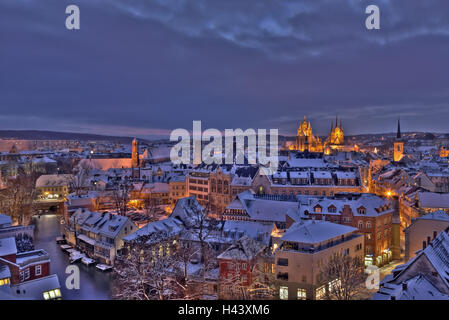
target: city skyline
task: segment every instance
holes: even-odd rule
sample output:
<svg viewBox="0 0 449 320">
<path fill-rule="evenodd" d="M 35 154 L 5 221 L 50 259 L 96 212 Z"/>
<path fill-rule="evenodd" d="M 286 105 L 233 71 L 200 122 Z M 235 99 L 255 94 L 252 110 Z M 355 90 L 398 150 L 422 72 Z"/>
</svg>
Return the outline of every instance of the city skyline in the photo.
<svg viewBox="0 0 449 320">
<path fill-rule="evenodd" d="M 278 128 L 283 135 L 293 135 L 304 114 L 312 122 L 316 135 L 326 135 L 336 114 L 342 119 L 347 135 L 394 132 L 396 120 L 399 115 L 405 131 L 449 132 L 446 120 L 449 115 L 447 97 L 449 78 L 448 45 L 449 25 L 449 4 L 443 1 L 412 3 L 401 1 L 379 3 L 382 14 L 381 30 L 368 31 L 364 26 L 368 1 L 357 1 L 342 5 L 319 1 L 266 3 L 203 1 L 190 2 L 182 1 L 147 2 L 143 1 L 77 1 L 81 11 L 81 30 L 67 30 L 64 25 L 66 1 L 7 1 L 0 3 L 0 26 L 5 45 L 0 53 L 2 84 L 0 89 L 3 129 L 29 129 L 145 137 L 167 135 L 175 128 L 190 128 L 191 120 L 201 120 L 208 128 Z"/>
</svg>

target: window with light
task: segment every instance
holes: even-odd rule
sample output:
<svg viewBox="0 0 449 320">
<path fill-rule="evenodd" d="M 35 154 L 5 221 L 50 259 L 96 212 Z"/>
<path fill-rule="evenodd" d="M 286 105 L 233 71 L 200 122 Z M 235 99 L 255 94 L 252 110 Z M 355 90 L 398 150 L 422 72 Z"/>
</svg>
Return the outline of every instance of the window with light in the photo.
<svg viewBox="0 0 449 320">
<path fill-rule="evenodd" d="M 280 289 L 279 296 L 280 294 L 280 299 L 283 300 L 288 300 L 288 287 L 284 286 L 281 286 Z"/>
</svg>

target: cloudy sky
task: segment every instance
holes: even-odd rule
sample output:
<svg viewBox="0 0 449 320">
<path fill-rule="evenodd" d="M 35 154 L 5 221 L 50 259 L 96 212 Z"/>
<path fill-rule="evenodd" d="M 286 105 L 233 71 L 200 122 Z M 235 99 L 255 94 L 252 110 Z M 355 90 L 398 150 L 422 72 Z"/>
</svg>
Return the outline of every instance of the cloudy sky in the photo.
<svg viewBox="0 0 449 320">
<path fill-rule="evenodd" d="M 423 130 L 449 133 L 449 0 L 410 1 L 406 0 L 288 0 L 0 0 L 0 129 L 37 129 L 149 137 L 153 135 L 169 134 L 175 128 L 192 128 L 192 120 L 203 120 L 203 128 L 278 128 L 282 134 L 294 134 L 300 120 L 306 115 L 311 121 L 315 132 L 323 136 L 329 132 L 330 122 L 338 113 L 347 134 L 391 132 L 395 130 L 397 117 L 401 115 L 403 131 Z M 365 8 L 372 3 L 377 3 L 381 11 L 381 30 L 369 31 L 365 28 Z M 65 7 L 70 4 L 78 5 L 81 12 L 81 29 L 76 31 L 65 29 Z"/>
</svg>

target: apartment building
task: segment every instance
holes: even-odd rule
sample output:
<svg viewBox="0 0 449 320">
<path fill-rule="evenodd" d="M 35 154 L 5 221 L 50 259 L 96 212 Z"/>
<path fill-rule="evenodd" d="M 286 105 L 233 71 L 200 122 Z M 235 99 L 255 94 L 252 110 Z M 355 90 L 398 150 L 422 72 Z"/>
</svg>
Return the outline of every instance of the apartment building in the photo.
<svg viewBox="0 0 449 320">
<path fill-rule="evenodd" d="M 123 238 L 138 230 L 137 226 L 127 217 L 106 212 L 102 213 L 96 212 L 92 212 L 84 208 L 80 208 L 69 217 L 69 222 L 66 226 L 66 238 L 68 243 L 78 248 L 90 257 L 98 260 L 103 263 L 113 265 L 118 252 L 124 245 Z"/>
<path fill-rule="evenodd" d="M 365 237 L 365 264 L 368 265 L 374 264 L 380 266 L 392 260 L 393 256 L 392 248 L 393 244 L 393 216 L 396 210 L 391 200 L 382 198 L 373 194 L 356 194 L 348 193 L 346 194 L 339 194 L 332 197 L 299 197 L 301 202 L 300 209 L 301 215 L 309 219 L 324 220 L 357 228 Z"/>
<path fill-rule="evenodd" d="M 334 253 L 341 253 L 362 259 L 364 256 L 364 239 L 363 235 L 359 234 L 357 229 L 353 227 L 320 220 L 301 220 L 291 225 L 282 237 L 280 246 L 275 250 L 276 276 L 276 280 L 279 287 L 279 298 L 282 300 L 294 300 L 298 299 L 303 300 L 319 300 L 324 298 L 327 290 L 329 290 L 331 283 L 326 283 L 322 278 L 322 271 L 323 267 Z M 333 281 L 338 281 L 341 279 L 336 279 Z"/>
</svg>

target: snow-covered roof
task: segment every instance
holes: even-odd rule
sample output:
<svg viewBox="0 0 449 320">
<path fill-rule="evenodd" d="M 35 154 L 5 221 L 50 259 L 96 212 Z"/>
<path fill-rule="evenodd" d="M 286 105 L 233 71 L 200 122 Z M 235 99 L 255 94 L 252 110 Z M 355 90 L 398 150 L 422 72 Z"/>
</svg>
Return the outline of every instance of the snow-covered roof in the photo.
<svg viewBox="0 0 449 320">
<path fill-rule="evenodd" d="M 335 173 L 338 179 L 356 179 L 356 174 L 353 172 L 346 172 L 338 171 Z"/>
<path fill-rule="evenodd" d="M 104 235 L 111 238 L 116 238 L 119 233 L 125 225 L 129 220 L 129 218 L 124 216 L 112 214 L 108 212 L 102 213 L 96 212 L 92 212 L 85 208 L 81 208 L 76 211 L 73 214 L 70 218 L 71 223 L 75 222 L 79 225 L 85 230 L 98 234 Z"/>
<path fill-rule="evenodd" d="M 287 172 L 283 171 L 279 172 L 276 172 L 273 176 L 273 178 L 279 178 L 283 179 L 281 178 L 286 179 L 287 177 Z"/>
<path fill-rule="evenodd" d="M 177 219 L 169 217 L 165 219 L 149 223 L 140 229 L 130 234 L 123 238 L 124 241 L 132 241 L 144 236 L 150 236 L 154 234 L 164 233 L 165 235 L 172 236 L 179 234 L 183 230 L 183 226 L 181 221 Z"/>
<path fill-rule="evenodd" d="M 191 226 L 196 224 L 195 218 L 200 215 L 204 209 L 198 202 L 194 196 L 183 198 L 178 200 L 172 212 L 168 218 L 150 223 L 133 233 L 123 238 L 126 241 L 132 241 L 143 236 L 150 236 L 156 234 L 163 234 L 166 236 L 175 236 L 184 230 L 185 226 Z"/>
<path fill-rule="evenodd" d="M 5 226 L 10 226 L 12 223 L 11 217 L 5 214 L 0 214 L 0 226 L 7 227 Z"/>
<path fill-rule="evenodd" d="M 141 192 L 144 193 L 169 193 L 169 185 L 168 183 L 160 182 L 156 182 L 149 185 L 144 186 Z"/>
<path fill-rule="evenodd" d="M 391 202 L 373 194 L 358 194 L 351 197 L 343 197 L 339 198 L 333 197 L 325 197 L 301 196 L 301 205 L 300 210 L 301 214 L 305 214 L 305 210 L 309 213 L 314 213 L 317 206 L 321 207 L 321 213 L 339 215 L 344 207 L 346 205 L 350 207 L 355 217 L 356 216 L 377 216 L 392 212 L 393 210 Z M 359 208 L 365 208 L 363 212 L 359 213 Z M 328 210 L 332 207 L 336 207 L 336 210 Z"/>
<path fill-rule="evenodd" d="M 449 290 L 449 237 L 447 230 L 439 233 L 435 239 L 424 249 L 419 251 L 416 256 L 403 265 L 396 267 L 393 271 L 393 277 L 390 277 L 388 282 L 384 282 L 378 293 L 373 296 L 373 299 L 391 299 L 392 296 L 397 299 L 418 299 L 422 300 L 433 299 L 443 299 L 447 300 L 449 297 L 445 294 L 441 292 L 441 285 L 445 287 L 447 293 Z M 428 261 L 432 267 L 424 267 L 413 268 L 414 265 L 420 265 L 424 261 Z M 431 274 L 435 270 L 439 277 Z M 436 289 L 436 282 L 437 280 L 439 289 Z M 406 287 L 401 285 L 406 283 Z"/>
<path fill-rule="evenodd" d="M 33 158 L 32 161 L 34 164 L 38 163 L 51 164 L 55 164 L 58 162 L 46 156 L 44 156 L 42 157 Z"/>
<path fill-rule="evenodd" d="M 91 168 L 105 171 L 111 169 L 127 168 L 131 168 L 132 166 L 132 159 L 130 158 L 109 158 L 107 159 L 83 159 L 80 161 L 80 165 L 86 165 Z"/>
<path fill-rule="evenodd" d="M 41 187 L 55 187 L 64 186 L 68 185 L 73 177 L 71 174 L 53 174 L 51 175 L 41 175 L 36 181 L 36 186 L 37 188 Z"/>
<path fill-rule="evenodd" d="M 444 221 L 448 221 L 449 223 L 449 215 L 444 211 L 436 211 L 424 215 L 415 219 L 426 220 L 433 220 Z"/>
<path fill-rule="evenodd" d="M 423 192 L 419 192 L 418 194 L 418 198 L 421 207 L 430 208 L 449 208 L 449 193 L 443 193 Z"/>
<path fill-rule="evenodd" d="M 8 237 L 10 238 L 6 238 L 0 239 L 0 257 L 15 254 L 17 254 L 17 250 L 15 238 L 13 237 Z"/>
<path fill-rule="evenodd" d="M 284 234 L 281 239 L 283 241 L 288 241 L 309 244 L 316 244 L 338 237 L 352 233 L 357 230 L 356 228 L 340 224 L 332 223 L 327 221 L 317 220 L 301 220 L 294 223 Z"/>
<path fill-rule="evenodd" d="M 48 253 L 44 250 L 42 249 L 37 249 L 39 250 L 25 251 L 27 252 L 18 253 L 16 259 L 16 264 L 17 264 L 23 267 L 24 266 L 28 265 L 29 263 L 34 262 L 38 260 L 41 262 L 46 261 L 50 262 L 50 257 Z"/>
<path fill-rule="evenodd" d="M 265 246 L 259 242 L 247 236 L 244 236 L 238 240 L 217 257 L 218 259 L 233 260 L 240 260 L 249 261 L 253 259 L 260 253 L 264 250 Z"/>
<path fill-rule="evenodd" d="M 11 276 L 10 270 L 8 266 L 6 265 L 0 265 L 0 279 L 10 278 Z"/>
<path fill-rule="evenodd" d="M 418 275 L 400 284 L 388 283 L 383 286 L 379 291 L 373 295 L 372 300 L 392 300 L 393 297 L 396 300 L 449 300 L 449 295 L 443 293 L 438 290 L 424 275 Z"/>
<path fill-rule="evenodd" d="M 60 289 L 59 277 L 55 274 L 49 276 L 40 278 L 16 284 L 11 287 L 11 291 L 16 299 L 44 300 L 43 293 L 55 289 Z"/>
<path fill-rule="evenodd" d="M 290 174 L 290 178 L 293 179 L 309 179 L 309 173 L 306 171 L 291 171 Z"/>
<path fill-rule="evenodd" d="M 237 195 L 237 196 L 226 209 L 242 209 L 248 214 L 251 220 L 258 221 L 285 222 L 286 213 L 291 209 L 298 210 L 299 202 L 271 200 L 262 198 L 256 198 L 251 190 L 247 190 Z"/>
<path fill-rule="evenodd" d="M 324 161 L 323 159 L 318 159 L 298 158 L 293 158 L 287 161 L 287 165 L 291 168 L 322 168 L 327 167 L 327 165 Z"/>
<path fill-rule="evenodd" d="M 313 177 L 316 179 L 332 179 L 332 175 L 331 172 L 327 171 L 314 171 L 313 173 Z"/>
<path fill-rule="evenodd" d="M 268 246 L 272 232 L 275 228 L 275 224 L 263 224 L 258 222 L 248 221 L 240 221 L 228 220 L 224 222 L 223 231 L 225 236 L 235 234 L 243 234 L 264 244 Z"/>
</svg>

